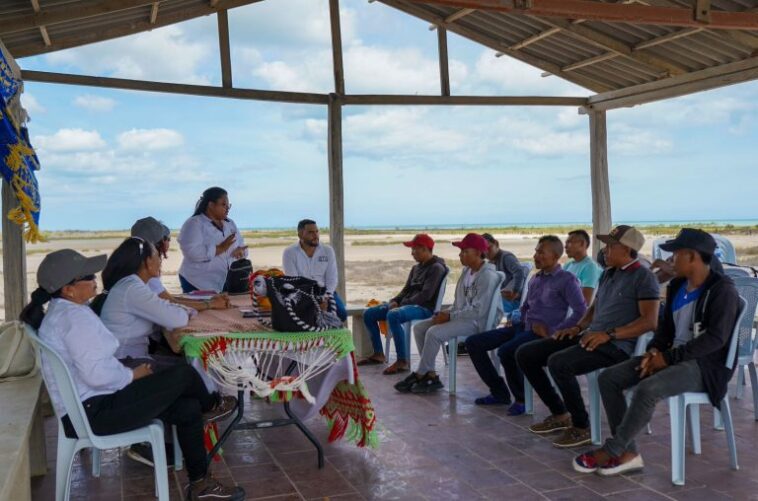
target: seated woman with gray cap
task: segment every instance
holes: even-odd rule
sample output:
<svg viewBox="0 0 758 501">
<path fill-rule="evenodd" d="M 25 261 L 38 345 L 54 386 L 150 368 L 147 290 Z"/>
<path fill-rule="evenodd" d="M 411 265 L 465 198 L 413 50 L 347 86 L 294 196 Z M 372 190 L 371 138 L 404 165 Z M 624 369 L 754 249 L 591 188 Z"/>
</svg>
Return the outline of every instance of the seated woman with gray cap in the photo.
<svg viewBox="0 0 758 501">
<path fill-rule="evenodd" d="M 162 259 L 166 259 L 168 250 L 170 245 L 170 229 L 159 221 L 152 217 L 145 217 L 135 222 L 131 229 L 131 236 L 141 238 L 146 241 L 153 243 Z M 163 299 L 192 308 L 198 311 L 202 311 L 210 309 L 226 309 L 230 307 L 230 303 L 227 295 L 223 294 L 218 294 L 207 300 L 188 299 L 173 295 L 167 291 L 161 281 L 160 276 L 150 278 L 146 285 L 157 295 Z"/>
<path fill-rule="evenodd" d="M 106 255 L 88 258 L 70 249 L 62 249 L 47 255 L 38 268 L 37 279 L 39 286 L 32 294 L 31 302 L 22 311 L 19 319 L 38 330 L 39 337 L 59 355 L 69 370 L 93 432 L 104 435 L 124 432 L 145 426 L 157 418 L 175 426 L 185 459 L 190 482 L 187 498 L 192 499 L 244 500 L 245 494 L 243 488 L 224 486 L 210 476 L 203 440 L 203 421 L 214 421 L 229 415 L 234 410 L 208 391 L 196 371 L 187 365 L 179 365 L 155 375 L 146 363 L 131 370 L 121 364 L 114 355 L 119 345 L 118 341 L 87 304 L 97 291 L 96 274 L 106 265 Z M 42 366 L 51 399 L 61 417 L 65 434 L 73 439 L 76 435 L 64 409 L 61 396 L 54 382 L 53 374 L 43 354 Z M 46 314 L 43 307 L 49 302 Z"/>
</svg>

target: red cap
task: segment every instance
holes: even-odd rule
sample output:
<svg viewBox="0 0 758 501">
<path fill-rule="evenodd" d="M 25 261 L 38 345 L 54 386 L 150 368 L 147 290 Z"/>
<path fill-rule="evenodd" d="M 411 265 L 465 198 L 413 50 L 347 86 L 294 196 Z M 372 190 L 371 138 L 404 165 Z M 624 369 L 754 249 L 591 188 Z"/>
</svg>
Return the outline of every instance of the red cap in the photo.
<svg viewBox="0 0 758 501">
<path fill-rule="evenodd" d="M 482 253 L 486 253 L 488 250 L 488 242 L 481 235 L 474 233 L 469 233 L 460 241 L 456 242 L 452 242 L 452 245 L 458 247 L 462 249 L 472 248 Z"/>
<path fill-rule="evenodd" d="M 410 247 L 422 246 L 432 250 L 434 246 L 434 241 L 429 235 L 425 234 L 417 234 L 411 241 L 403 242 L 403 246 Z"/>
</svg>

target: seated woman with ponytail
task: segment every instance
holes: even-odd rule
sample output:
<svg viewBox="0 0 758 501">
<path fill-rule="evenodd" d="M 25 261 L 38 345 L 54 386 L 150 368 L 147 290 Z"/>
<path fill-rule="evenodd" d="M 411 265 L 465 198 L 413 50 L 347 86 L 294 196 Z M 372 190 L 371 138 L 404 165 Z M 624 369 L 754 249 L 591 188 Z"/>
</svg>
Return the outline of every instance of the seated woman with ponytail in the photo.
<svg viewBox="0 0 758 501">
<path fill-rule="evenodd" d="M 120 343 L 115 356 L 131 368 L 146 362 L 151 362 L 155 370 L 159 371 L 166 367 L 184 362 L 183 358 L 173 357 L 150 356 L 148 351 L 150 335 L 156 330 L 156 326 L 170 331 L 187 325 L 193 310 L 160 298 L 147 286 L 149 280 L 160 276 L 161 258 L 153 244 L 138 237 L 130 237 L 121 244 L 108 259 L 102 274 L 105 291 L 96 297 L 92 305 L 93 310 L 100 315 L 102 321 Z"/>
<path fill-rule="evenodd" d="M 233 411 L 220 404 L 218 396 L 208 393 L 200 376 L 189 365 L 178 365 L 155 375 L 148 363 L 129 370 L 114 357 L 119 343 L 87 304 L 97 291 L 96 274 L 107 264 L 105 255 L 88 258 L 70 249 L 62 249 L 47 255 L 38 268 L 37 279 L 39 286 L 32 295 L 32 302 L 21 312 L 20 319 L 38 330 L 39 337 L 50 345 L 68 367 L 93 432 L 104 435 L 124 432 L 145 426 L 156 418 L 177 427 L 178 439 L 184 455 L 190 483 L 187 494 L 189 500 L 207 499 L 237 501 L 245 499 L 244 489 L 224 486 L 210 476 L 203 440 L 203 420 L 219 420 Z M 53 403 L 63 416 L 63 401 L 54 383 L 47 387 Z M 43 354 L 42 366 L 47 383 L 55 381 Z M 75 437 L 75 431 L 65 415 L 62 420 L 66 436 Z M 43 307 L 49 302 L 46 314 Z"/>
</svg>

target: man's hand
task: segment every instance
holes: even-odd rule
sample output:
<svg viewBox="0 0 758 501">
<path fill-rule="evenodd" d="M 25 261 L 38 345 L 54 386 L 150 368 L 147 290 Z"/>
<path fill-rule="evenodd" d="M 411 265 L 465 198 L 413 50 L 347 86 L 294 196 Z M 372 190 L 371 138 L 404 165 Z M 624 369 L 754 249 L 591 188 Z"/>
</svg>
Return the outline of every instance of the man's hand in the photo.
<svg viewBox="0 0 758 501">
<path fill-rule="evenodd" d="M 245 253 L 248 248 L 248 246 L 239 246 L 232 252 L 232 256 L 236 259 L 240 259 L 244 257 Z"/>
<path fill-rule="evenodd" d="M 611 337 L 607 333 L 598 331 L 588 332 L 581 338 L 580 345 L 588 351 L 594 351 L 597 347 L 610 341 Z"/>
<path fill-rule="evenodd" d="M 502 297 L 509 301 L 514 301 L 520 296 L 513 291 L 507 290 L 502 290 L 501 293 Z"/>
<path fill-rule="evenodd" d="M 432 325 L 437 325 L 449 322 L 450 320 L 450 316 L 449 312 L 445 311 L 441 312 L 439 312 L 433 316 L 432 321 Z"/>
<path fill-rule="evenodd" d="M 554 339 L 557 340 L 568 339 L 572 339 L 580 333 L 582 329 L 578 326 L 568 328 L 559 330 L 554 333 Z"/>
<path fill-rule="evenodd" d="M 652 350 L 644 355 L 640 365 L 640 379 L 654 374 L 668 366 L 668 365 L 662 353 L 656 350 Z"/>
<path fill-rule="evenodd" d="M 546 325 L 538 322 L 534 322 L 536 323 L 532 323 L 531 328 L 532 332 L 540 337 L 545 338 L 550 337 L 549 330 Z"/>
<path fill-rule="evenodd" d="M 230 308 L 231 304 L 228 295 L 224 294 L 219 294 L 214 296 L 210 299 L 208 303 L 209 303 L 210 309 L 222 310 Z"/>
<path fill-rule="evenodd" d="M 150 375 L 154 373 L 149 363 L 144 363 L 133 369 L 133 380 L 137 380 Z"/>
<path fill-rule="evenodd" d="M 390 301 L 388 305 L 388 309 L 391 310 L 399 307 L 398 303 L 394 301 Z"/>
<path fill-rule="evenodd" d="M 236 233 L 232 233 L 223 240 L 220 244 L 216 245 L 216 255 L 222 254 L 228 250 L 236 240 Z"/>
</svg>

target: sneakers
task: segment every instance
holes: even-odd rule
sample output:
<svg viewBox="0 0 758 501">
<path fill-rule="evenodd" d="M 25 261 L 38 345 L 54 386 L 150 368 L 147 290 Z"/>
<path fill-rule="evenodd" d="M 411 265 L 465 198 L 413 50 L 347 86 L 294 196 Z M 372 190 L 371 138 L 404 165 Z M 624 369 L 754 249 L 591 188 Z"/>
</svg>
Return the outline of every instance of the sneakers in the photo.
<svg viewBox="0 0 758 501">
<path fill-rule="evenodd" d="M 591 443 L 591 435 L 589 427 L 585 429 L 573 427 L 566 428 L 560 437 L 553 442 L 553 446 L 561 448 L 569 448 L 589 444 Z"/>
<path fill-rule="evenodd" d="M 597 474 L 603 476 L 613 476 L 640 470 L 644 468 L 644 463 L 641 454 L 637 454 L 634 458 L 624 463 L 621 464 L 618 457 L 611 457 L 609 461 L 605 465 L 601 466 L 597 469 Z"/>
<path fill-rule="evenodd" d="M 185 498 L 189 501 L 244 501 L 246 497 L 246 493 L 242 487 L 236 486 L 227 487 L 222 484 L 210 475 L 202 479 L 189 484 Z"/>
<path fill-rule="evenodd" d="M 504 400 L 494 396 L 490 394 L 485 397 L 475 399 L 475 404 L 481 406 L 509 405 L 509 400 Z"/>
<path fill-rule="evenodd" d="M 410 392 L 416 394 L 423 394 L 435 392 L 444 387 L 437 375 L 431 376 L 427 374 L 410 387 Z"/>
<path fill-rule="evenodd" d="M 213 409 L 203 413 L 203 420 L 208 423 L 222 420 L 234 412 L 237 407 L 237 398 L 233 396 L 223 395 L 219 395 L 217 398 L 217 402 Z"/>
<path fill-rule="evenodd" d="M 394 388 L 398 391 L 402 393 L 406 393 L 410 392 L 411 388 L 418 380 L 418 374 L 415 372 L 411 372 L 411 374 L 399 382 L 394 385 Z"/>
<path fill-rule="evenodd" d="M 582 473 L 591 473 L 596 472 L 599 468 L 595 457 L 593 452 L 589 452 L 580 455 L 575 458 L 572 462 L 573 469 L 577 472 Z"/>
<path fill-rule="evenodd" d="M 127 450 L 126 455 L 128 458 L 152 468 L 154 467 L 154 463 L 152 449 L 149 443 L 137 443 L 139 444 L 134 444 Z M 167 464 L 169 468 L 174 468 L 174 457 L 173 444 L 166 443 L 166 452 Z"/>
<path fill-rule="evenodd" d="M 508 407 L 507 415 L 512 416 L 517 416 L 525 414 L 525 404 L 517 402 L 513 402 L 515 403 L 511 404 L 509 408 Z"/>
<path fill-rule="evenodd" d="M 530 431 L 537 434 L 547 434 L 567 429 L 571 426 L 571 420 L 570 415 L 566 414 L 565 417 L 551 415 L 546 418 L 540 423 L 535 424 L 529 427 Z"/>
</svg>

